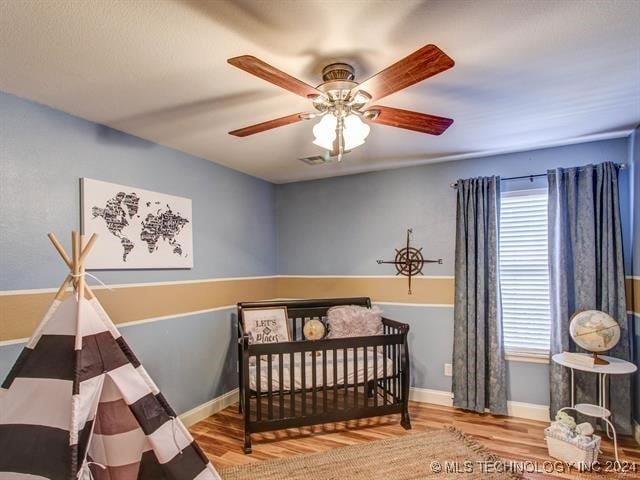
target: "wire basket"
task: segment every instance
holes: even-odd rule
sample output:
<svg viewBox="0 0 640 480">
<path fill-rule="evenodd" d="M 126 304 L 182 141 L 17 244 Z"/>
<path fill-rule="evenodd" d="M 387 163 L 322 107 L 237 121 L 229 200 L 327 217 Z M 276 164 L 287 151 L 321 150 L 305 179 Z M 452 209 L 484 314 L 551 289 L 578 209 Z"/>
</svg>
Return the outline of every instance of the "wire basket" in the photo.
<svg viewBox="0 0 640 480">
<path fill-rule="evenodd" d="M 548 448 L 549 455 L 568 464 L 581 469 L 589 467 L 597 461 L 600 449 L 601 437 L 597 435 L 593 435 L 593 440 L 587 444 L 581 443 L 576 440 L 568 439 L 552 432 L 549 427 L 545 431 L 545 438 Z"/>
</svg>

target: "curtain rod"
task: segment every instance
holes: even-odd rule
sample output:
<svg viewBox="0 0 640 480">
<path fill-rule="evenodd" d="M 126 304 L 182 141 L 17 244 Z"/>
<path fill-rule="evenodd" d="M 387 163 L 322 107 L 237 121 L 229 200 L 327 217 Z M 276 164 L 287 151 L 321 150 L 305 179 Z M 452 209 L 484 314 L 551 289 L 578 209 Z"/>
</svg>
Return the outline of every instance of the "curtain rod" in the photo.
<svg viewBox="0 0 640 480">
<path fill-rule="evenodd" d="M 532 182 L 534 178 L 541 177 L 545 177 L 549 174 L 545 173 L 541 173 L 539 174 L 535 174 L 518 176 L 501 178 L 500 181 L 506 181 L 524 179 L 530 179 Z M 620 163 L 615 165 L 621 170 L 626 168 L 626 163 Z M 450 184 L 450 188 L 457 189 L 457 182 Z M 585 167 L 579 167 L 580 169 Z"/>
</svg>

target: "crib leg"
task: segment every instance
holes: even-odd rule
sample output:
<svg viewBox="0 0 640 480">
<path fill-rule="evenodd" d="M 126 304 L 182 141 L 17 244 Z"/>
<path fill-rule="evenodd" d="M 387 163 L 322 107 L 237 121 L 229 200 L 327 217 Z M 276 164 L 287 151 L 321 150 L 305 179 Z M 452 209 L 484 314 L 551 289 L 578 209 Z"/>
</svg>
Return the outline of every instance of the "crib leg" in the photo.
<svg viewBox="0 0 640 480">
<path fill-rule="evenodd" d="M 245 433 L 244 440 L 244 453 L 247 454 L 252 454 L 251 438 L 249 433 Z"/>
<path fill-rule="evenodd" d="M 409 415 L 408 410 L 406 410 L 402 412 L 401 420 L 400 424 L 404 429 L 409 430 L 412 428 Z"/>
<path fill-rule="evenodd" d="M 373 397 L 375 393 L 375 383 L 373 380 L 369 380 L 367 383 L 367 391 L 366 391 L 368 399 L 369 398 L 373 398 Z"/>
</svg>

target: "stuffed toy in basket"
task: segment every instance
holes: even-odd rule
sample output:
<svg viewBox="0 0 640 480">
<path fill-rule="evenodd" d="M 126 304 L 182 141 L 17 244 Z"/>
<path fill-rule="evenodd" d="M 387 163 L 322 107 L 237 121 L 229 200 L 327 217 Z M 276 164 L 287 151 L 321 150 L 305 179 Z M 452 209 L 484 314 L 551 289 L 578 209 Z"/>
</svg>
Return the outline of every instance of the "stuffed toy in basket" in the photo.
<svg viewBox="0 0 640 480">
<path fill-rule="evenodd" d="M 577 425 L 574 419 L 566 413 L 561 411 L 556 415 L 556 419 L 545 431 L 545 439 L 548 447 L 549 455 L 570 465 L 576 466 L 581 469 L 589 467 L 597 461 L 600 448 L 601 437 L 595 434 L 592 425 L 587 422 Z"/>
</svg>

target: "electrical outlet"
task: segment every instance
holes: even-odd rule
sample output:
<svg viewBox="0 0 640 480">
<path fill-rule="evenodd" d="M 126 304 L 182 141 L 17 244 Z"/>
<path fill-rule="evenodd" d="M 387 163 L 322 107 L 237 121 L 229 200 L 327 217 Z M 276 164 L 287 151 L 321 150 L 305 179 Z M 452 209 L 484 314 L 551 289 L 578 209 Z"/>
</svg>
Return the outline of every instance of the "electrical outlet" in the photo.
<svg viewBox="0 0 640 480">
<path fill-rule="evenodd" d="M 452 365 L 453 364 L 447 363 L 445 364 L 444 365 L 444 375 L 450 377 L 452 376 Z"/>
</svg>

